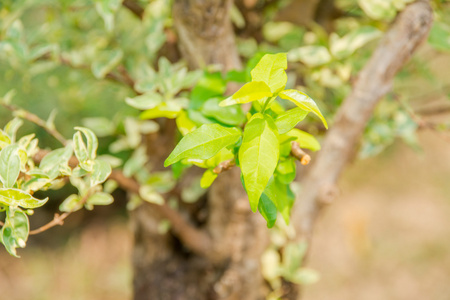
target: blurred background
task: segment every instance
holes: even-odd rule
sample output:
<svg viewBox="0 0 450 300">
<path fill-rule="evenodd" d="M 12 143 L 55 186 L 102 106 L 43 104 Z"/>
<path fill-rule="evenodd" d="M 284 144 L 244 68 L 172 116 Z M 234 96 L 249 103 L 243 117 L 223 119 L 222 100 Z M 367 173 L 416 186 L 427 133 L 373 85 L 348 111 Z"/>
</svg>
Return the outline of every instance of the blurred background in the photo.
<svg viewBox="0 0 450 300">
<path fill-rule="evenodd" d="M 362 139 L 360 148 L 340 181 L 340 195 L 320 216 L 315 230 L 308 266 L 318 272 L 321 280 L 304 288 L 304 299 L 412 300 L 410 299 L 450 300 L 450 87 L 450 4 L 446 1 L 432 1 L 436 20 L 429 39 L 396 78 L 393 90 L 379 105 Z M 137 118 L 139 111 L 125 103 L 124 99 L 134 95 L 119 66 L 126 66 L 133 78 L 139 78 L 134 88 L 146 91 L 149 75 L 138 67 L 145 61 L 151 68 L 161 68 L 161 57 L 166 58 L 174 73 L 181 72 L 176 63 L 184 64 L 174 46 L 175 34 L 169 1 L 135 1 L 146 10 L 143 23 L 119 1 L 81 1 L 32 0 L 26 1 L 0 0 L 0 97 L 14 89 L 13 103 L 47 119 L 66 137 L 72 136 L 74 126 L 82 125 L 93 129 L 99 137 L 99 154 L 112 154 L 125 162 L 134 155 L 130 133 L 136 128 L 122 120 Z M 336 0 L 333 5 L 340 14 L 323 23 L 309 10 L 327 1 L 236 1 L 231 14 L 240 56 L 247 71 L 253 57 L 268 52 L 287 52 L 289 60 L 289 85 L 302 87 L 313 97 L 330 121 L 351 88 L 351 84 L 395 16 L 409 1 L 385 1 L 390 5 L 377 5 L 377 1 Z M 114 204 L 90 211 L 82 210 L 70 216 L 64 224 L 29 238 L 26 249 L 19 249 L 20 260 L 0 248 L 0 299 L 18 300 L 89 299 L 132 299 L 132 262 L 133 234 L 129 219 L 129 206 L 125 192 L 116 190 Z M 60 204 L 75 189 L 68 186 L 47 193 L 51 201 L 29 218 L 33 229 L 52 219 Z M 59 144 L 41 128 L 26 122 L 18 135 L 36 133 L 41 148 L 55 149 Z M 301 125 L 303 129 L 320 137 L 324 130 L 311 118 Z M 0 127 L 4 126 L 14 115 L 0 107 Z M 106 76 L 114 70 L 116 78 Z"/>
</svg>

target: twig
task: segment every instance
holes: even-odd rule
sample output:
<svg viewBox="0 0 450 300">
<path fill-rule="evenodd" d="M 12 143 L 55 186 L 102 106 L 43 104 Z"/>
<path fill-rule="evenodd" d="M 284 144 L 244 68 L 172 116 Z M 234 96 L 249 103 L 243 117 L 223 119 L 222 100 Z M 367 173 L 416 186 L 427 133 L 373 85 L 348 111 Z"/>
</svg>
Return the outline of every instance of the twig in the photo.
<svg viewBox="0 0 450 300">
<path fill-rule="evenodd" d="M 227 160 L 220 163 L 213 169 L 213 171 L 215 174 L 219 174 L 230 169 L 234 166 L 235 166 L 235 162 L 234 159 L 230 159 L 232 160 Z"/>
<path fill-rule="evenodd" d="M 42 226 L 36 229 L 29 232 L 30 235 L 33 235 L 41 233 L 53 227 L 58 225 L 62 226 L 64 224 L 64 220 L 76 210 L 72 210 L 59 215 L 60 214 L 55 214 L 53 220 Z M 80 200 L 79 205 L 83 206 L 91 195 L 91 191 L 88 191 L 84 197 Z"/>
<path fill-rule="evenodd" d="M 147 206 L 150 205 L 153 209 L 157 211 L 171 222 L 173 232 L 183 241 L 183 243 L 193 251 L 204 256 L 210 257 L 216 254 L 211 252 L 212 244 L 211 238 L 202 231 L 197 229 L 191 224 L 177 211 L 173 209 L 166 204 L 160 205 L 145 202 Z M 139 195 L 140 185 L 135 179 L 127 177 L 119 170 L 113 170 L 109 178 L 116 181 L 123 190 Z M 33 158 L 33 159 L 37 165 L 48 152 L 47 150 L 40 150 Z M 73 156 L 69 161 L 69 166 L 73 168 L 78 165 L 78 160 Z M 50 222 L 50 223 L 65 219 L 69 215 L 62 214 L 61 216 L 55 217 L 54 221 Z M 52 227 L 59 224 L 55 224 L 49 227 Z"/>
<path fill-rule="evenodd" d="M 1 220 L 0 222 L 0 226 L 4 226 L 4 224 Z"/>
<path fill-rule="evenodd" d="M 13 112 L 18 116 L 31 122 L 37 125 L 45 130 L 52 136 L 65 146 L 67 144 L 67 140 L 54 128 L 49 127 L 45 121 L 40 118 L 36 115 L 28 111 L 22 109 L 13 105 L 9 104 L 2 103 L 2 106 Z"/>
<path fill-rule="evenodd" d="M 301 149 L 299 143 L 294 141 L 292 141 L 291 144 L 291 155 L 297 159 L 298 160 L 299 160 L 302 165 L 307 165 L 310 163 L 311 159 L 311 157 L 305 152 Z"/>
</svg>

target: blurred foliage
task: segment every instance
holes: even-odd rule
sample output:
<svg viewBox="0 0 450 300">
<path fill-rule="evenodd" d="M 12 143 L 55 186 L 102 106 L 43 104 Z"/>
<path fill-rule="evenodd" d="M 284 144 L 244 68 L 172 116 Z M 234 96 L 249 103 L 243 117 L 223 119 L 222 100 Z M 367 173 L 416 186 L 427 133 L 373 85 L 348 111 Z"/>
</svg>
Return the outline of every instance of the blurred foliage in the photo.
<svg viewBox="0 0 450 300">
<path fill-rule="evenodd" d="M 286 88 L 304 90 L 314 99 L 325 119 L 331 120 L 342 102 L 351 90 L 352 83 L 392 21 L 411 0 L 372 0 L 368 1 L 336 0 L 335 4 L 340 13 L 333 23 L 333 30 L 328 32 L 318 24 L 301 25 L 276 18 L 279 11 L 292 2 L 288 1 L 258 1 L 262 26 L 257 34 L 243 34 L 236 37 L 239 52 L 244 62 L 244 69 L 224 73 L 214 65 L 202 70 L 189 70 L 176 49 L 176 37 L 171 14 L 171 1 L 160 0 L 136 1 L 144 10 L 140 19 L 119 0 L 75 0 L 69 1 L 47 0 L 2 0 L 0 4 L 0 94 L 4 105 L 12 104 L 36 115 L 46 124 L 43 128 L 27 121 L 23 127 L 16 126 L 24 116 L 24 110 L 14 108 L 12 124 L 4 121 L 0 140 L 4 162 L 14 162 L 1 170 L 2 189 L 22 190 L 30 194 L 23 196 L 24 201 L 35 201 L 30 192 L 51 186 L 62 177 L 71 177 L 70 181 L 78 190 L 78 194 L 69 195 L 60 207 L 61 211 L 71 212 L 84 206 L 88 209 L 113 201 L 110 195 L 117 185 L 113 182 L 103 183 L 112 168 L 121 168 L 125 176 L 136 178 L 141 184 L 139 196 L 133 195 L 128 205 L 131 210 L 145 201 L 160 205 L 164 200 L 162 194 L 172 190 L 186 167 L 182 162 L 175 162 L 171 170 L 151 171 L 145 138 L 174 119 L 178 130 L 176 138 L 181 139 L 204 124 L 218 124 L 225 128 L 242 126 L 249 118 L 240 106 L 219 107 L 230 83 L 244 83 L 253 80 L 251 72 L 266 53 L 287 53 Z M 397 78 L 392 91 L 378 107 L 363 136 L 359 156 L 366 157 L 378 154 L 398 137 L 417 149 L 416 131 L 420 128 L 412 107 L 431 92 L 448 99 L 450 94 L 446 88 L 450 82 L 430 66 L 431 57 L 446 55 L 450 52 L 450 6 L 448 1 L 434 0 L 435 22 L 424 50 L 411 60 Z M 288 98 L 270 106 L 270 118 L 285 117 L 283 123 L 292 126 L 288 120 L 306 118 L 300 128 L 310 133 L 291 128 L 284 142 L 297 139 L 302 147 L 318 151 L 324 125 L 316 119 L 304 116 Z M 280 277 L 298 283 L 313 282 L 317 276 L 313 271 L 300 269 L 303 245 L 290 245 L 284 257 L 274 257 L 281 246 L 274 246 L 263 259 L 279 265 L 275 274 L 264 274 L 276 291 Z M 2 199 L 2 210 L 7 210 L 2 241 L 11 253 L 15 255 L 15 248 L 24 246 L 29 229 L 26 213 L 31 213 L 26 206 L 11 206 Z M 206 168 L 204 175 L 183 191 L 181 197 L 187 203 L 197 200 L 218 175 L 213 171 L 219 164 L 234 157 L 238 149 L 225 149 L 214 157 L 186 163 Z M 288 202 L 294 198 L 290 186 L 296 166 L 288 153 L 276 164 L 277 179 L 267 182 L 278 193 L 283 188 Z M 236 31 L 243 32 L 249 22 L 244 13 L 234 6 L 231 15 Z M 56 128 L 65 136 L 74 136 L 73 142 L 62 148 L 45 130 Z M 38 167 L 33 164 L 32 157 L 39 148 L 56 149 Z M 68 166 L 68 161 L 73 152 L 80 163 L 73 171 Z M 270 208 L 264 209 L 266 218 L 272 222 L 278 213 Z M 250 114 L 265 109 L 265 104 L 255 101 Z M 2 109 L 0 116 L 3 120 L 11 120 L 11 112 Z M 287 221 L 290 210 L 278 209 Z M 284 223 L 276 222 L 274 231 Z M 29 176 L 20 179 L 20 172 Z M 170 225 L 162 224 L 163 232 Z M 37 137 L 28 135 L 32 131 Z M 311 134 L 319 136 L 318 141 Z"/>
</svg>

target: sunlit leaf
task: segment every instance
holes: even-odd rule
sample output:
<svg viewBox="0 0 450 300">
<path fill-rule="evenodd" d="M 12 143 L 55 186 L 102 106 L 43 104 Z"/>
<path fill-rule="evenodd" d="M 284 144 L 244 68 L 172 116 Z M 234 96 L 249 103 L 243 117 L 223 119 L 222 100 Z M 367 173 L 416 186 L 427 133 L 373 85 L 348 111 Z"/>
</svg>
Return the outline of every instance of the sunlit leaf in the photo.
<svg viewBox="0 0 450 300">
<path fill-rule="evenodd" d="M 211 185 L 217 177 L 219 175 L 215 173 L 210 169 L 207 169 L 203 174 L 200 181 L 200 186 L 204 189 L 205 189 L 211 186 Z"/>
<path fill-rule="evenodd" d="M 286 134 L 288 135 L 296 138 L 296 140 L 299 144 L 301 148 L 310 149 L 308 150 L 317 151 L 321 149 L 321 148 L 320 144 L 314 136 L 308 133 L 298 129 L 295 128 L 290 131 Z"/>
<path fill-rule="evenodd" d="M 48 200 L 48 198 L 42 199 L 42 200 L 35 198 L 28 193 L 24 191 L 18 189 L 10 188 L 0 188 L 0 203 L 9 206 L 22 206 L 20 207 L 31 209 L 39 207 L 45 204 Z"/>
<path fill-rule="evenodd" d="M 0 155 L 0 179 L 3 184 L 3 187 L 8 188 L 13 187 L 19 175 L 20 171 L 21 163 L 20 158 L 18 153 L 19 147 L 16 143 L 5 147 L 1 150 Z"/>
<path fill-rule="evenodd" d="M 271 92 L 275 94 L 285 88 L 287 81 L 287 76 L 285 71 L 284 71 L 287 67 L 287 58 L 285 53 L 280 53 L 276 54 L 265 54 L 251 72 L 252 82 L 258 82 L 262 81 L 269 87 Z"/>
<path fill-rule="evenodd" d="M 258 113 L 253 116 L 245 127 L 243 141 L 239 151 L 239 161 L 251 207 L 254 212 L 257 211 L 259 199 L 265 188 L 269 180 L 273 174 L 277 164 L 279 155 L 278 133 L 274 122 L 270 116 L 264 116 Z"/>
<path fill-rule="evenodd" d="M 103 183 L 109 176 L 111 173 L 111 167 L 109 163 L 103 160 L 98 159 L 94 161 L 93 170 L 92 174 L 91 175 L 91 186 L 92 186 Z"/>
<path fill-rule="evenodd" d="M 219 105 L 223 107 L 240 103 L 246 103 L 258 100 L 263 98 L 272 96 L 272 93 L 269 87 L 265 82 L 259 81 L 256 81 L 247 83 L 240 89 L 234 94 L 230 97 L 222 101 Z"/>
<path fill-rule="evenodd" d="M 239 140 L 241 133 L 239 129 L 235 128 L 230 128 L 224 127 L 218 124 L 205 124 L 194 131 L 188 134 L 180 141 L 167 159 L 164 164 L 166 167 L 184 158 L 199 159 L 207 159 L 213 156 L 222 149 L 235 143 Z"/>
<path fill-rule="evenodd" d="M 307 95 L 306 94 L 299 91 L 293 89 L 289 89 L 281 92 L 279 94 L 280 97 L 291 101 L 299 107 L 304 110 L 309 111 L 317 115 L 322 121 L 325 127 L 328 128 L 327 122 L 326 121 L 319 109 L 316 103 Z"/>
<path fill-rule="evenodd" d="M 309 112 L 299 107 L 296 108 L 292 109 L 291 109 L 283 113 L 279 114 L 275 120 L 274 120 L 278 130 L 279 134 L 283 134 L 287 132 L 293 128 L 301 121 L 305 118 L 308 113 Z"/>
</svg>

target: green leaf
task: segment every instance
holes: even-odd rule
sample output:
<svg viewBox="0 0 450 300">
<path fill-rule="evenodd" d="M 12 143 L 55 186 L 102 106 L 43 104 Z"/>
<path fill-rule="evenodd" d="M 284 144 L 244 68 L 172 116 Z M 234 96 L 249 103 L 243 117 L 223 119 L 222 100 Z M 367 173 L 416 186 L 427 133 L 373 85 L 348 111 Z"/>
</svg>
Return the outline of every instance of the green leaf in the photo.
<svg viewBox="0 0 450 300">
<path fill-rule="evenodd" d="M 163 205 L 165 201 L 163 197 L 157 192 L 154 189 L 151 185 L 142 185 L 139 190 L 139 194 L 143 200 L 144 200 L 150 203 L 159 205 Z"/>
<path fill-rule="evenodd" d="M 20 158 L 18 153 L 19 147 L 17 144 L 13 144 L 7 146 L 1 150 L 0 155 L 0 179 L 3 184 L 3 188 L 9 188 L 13 187 L 19 175 L 21 163 Z"/>
<path fill-rule="evenodd" d="M 331 36 L 330 41 L 331 45 L 330 50 L 333 55 L 339 59 L 342 59 L 348 57 L 354 53 L 358 49 L 362 47 L 371 41 L 381 36 L 383 34 L 379 30 L 374 27 L 368 26 L 363 26 L 359 28 L 340 38 L 335 34 Z"/>
<path fill-rule="evenodd" d="M 220 98 L 212 98 L 204 103 L 203 108 L 202 106 L 201 111 L 205 116 L 210 117 L 224 124 L 229 125 L 233 125 L 237 126 L 241 124 L 245 121 L 245 115 L 242 110 L 240 106 L 236 106 L 222 107 L 219 106 Z"/>
<path fill-rule="evenodd" d="M 183 136 L 193 131 L 197 128 L 195 123 L 189 118 L 187 113 L 185 111 L 181 111 L 179 115 L 177 116 L 176 121 L 177 127 Z"/>
<path fill-rule="evenodd" d="M 295 200 L 295 194 L 290 190 L 289 184 L 285 184 L 279 181 L 278 178 L 272 178 L 267 185 L 264 191 L 263 195 L 267 196 L 275 205 L 277 209 L 281 214 L 286 223 L 289 224 L 290 218 L 290 212 Z"/>
<path fill-rule="evenodd" d="M 41 200 L 33 197 L 29 194 L 24 191 L 18 189 L 10 188 L 0 188 L 0 203 L 1 203 L 7 206 L 22 206 L 20 207 L 31 209 L 39 207 L 45 204 L 49 200 L 46 198 Z"/>
<path fill-rule="evenodd" d="M 109 163 L 105 161 L 98 159 L 94 161 L 93 170 L 90 180 L 91 180 L 91 186 L 92 186 L 103 183 L 110 175 L 112 171 Z"/>
<path fill-rule="evenodd" d="M 287 58 L 285 53 L 280 53 L 276 54 L 265 54 L 251 72 L 252 82 L 265 82 L 270 89 L 273 94 L 275 94 L 285 88 L 287 81 L 287 76 L 285 71 L 283 71 L 287 69 Z"/>
<path fill-rule="evenodd" d="M 230 128 L 224 127 L 218 124 L 205 124 L 194 131 L 186 135 L 178 144 L 166 160 L 164 166 L 166 167 L 182 159 L 188 158 L 195 159 L 207 159 L 213 156 L 221 150 L 221 149 L 234 144 L 239 140 L 241 133 L 239 129 L 235 128 Z"/>
<path fill-rule="evenodd" d="M 141 119 L 151 119 L 160 118 L 160 117 L 172 119 L 176 118 L 182 109 L 182 107 L 174 104 L 165 102 L 151 109 L 149 109 L 141 113 L 140 116 Z"/>
<path fill-rule="evenodd" d="M 301 121 L 305 118 L 308 113 L 309 112 L 299 107 L 296 108 L 292 109 L 291 109 L 283 113 L 279 114 L 275 121 L 279 134 L 283 134 L 289 131 L 293 128 Z"/>
<path fill-rule="evenodd" d="M 121 2 L 120 0 L 97 0 L 95 4 L 96 10 L 103 20 L 105 24 L 105 27 L 108 32 L 112 32 L 114 28 L 114 18 L 115 14 L 120 6 Z"/>
<path fill-rule="evenodd" d="M 251 207 L 254 212 L 257 210 L 260 197 L 274 172 L 279 158 L 279 149 L 278 134 L 275 123 L 270 116 L 265 116 L 257 112 L 250 120 L 245 127 L 243 141 L 239 151 L 239 161 Z"/>
<path fill-rule="evenodd" d="M 100 192 L 94 194 L 87 199 L 86 204 L 91 205 L 108 205 L 112 203 L 113 203 L 114 199 L 110 194 L 102 192 Z"/>
<path fill-rule="evenodd" d="M 60 211 L 65 212 L 73 212 L 78 210 L 82 208 L 84 206 L 80 204 L 80 199 L 79 195 L 75 194 L 73 194 L 69 196 L 60 204 L 59 209 Z"/>
<path fill-rule="evenodd" d="M 321 148 L 320 144 L 314 136 L 308 133 L 298 129 L 295 128 L 286 134 L 288 135 L 296 138 L 296 140 L 299 144 L 301 148 L 310 149 L 308 150 L 317 151 L 321 149 Z"/>
<path fill-rule="evenodd" d="M 260 201 L 259 199 L 258 209 L 261 214 L 267 222 L 267 227 L 271 229 L 274 225 L 276 221 L 277 217 L 277 209 L 274 203 L 263 193 L 261 196 Z"/>
<path fill-rule="evenodd" d="M 269 87 L 265 82 L 259 81 L 256 81 L 247 83 L 243 86 L 234 94 L 230 97 L 222 101 L 219 105 L 223 107 L 240 103 L 246 103 L 258 100 L 263 98 L 272 96 L 272 93 Z"/>
<path fill-rule="evenodd" d="M 277 176 L 277 178 L 281 183 L 288 184 L 294 180 L 296 176 L 296 167 L 295 160 L 292 156 L 288 158 L 280 161 L 277 166 L 276 170 Z"/>
<path fill-rule="evenodd" d="M 61 166 L 67 166 L 68 162 L 72 155 L 73 151 L 72 145 L 70 144 L 63 148 L 57 149 L 52 151 L 45 156 L 42 160 L 39 166 L 39 169 L 46 174 L 47 174 L 50 179 L 53 179 L 59 175 Z"/>
<path fill-rule="evenodd" d="M 216 178 L 217 178 L 218 174 L 214 173 L 212 169 L 207 169 L 203 174 L 201 178 L 200 183 L 201 188 L 205 189 L 209 188 Z"/>
<path fill-rule="evenodd" d="M 142 95 L 137 96 L 133 98 L 126 98 L 125 101 L 127 104 L 133 107 L 141 110 L 145 110 L 154 108 L 163 102 L 163 98 L 159 93 L 153 92 L 149 92 Z"/>
<path fill-rule="evenodd" d="M 295 62 L 299 61 L 306 65 L 310 67 L 314 67 L 326 64 L 330 62 L 332 58 L 327 48 L 322 46 L 309 45 L 311 46 L 305 46 L 293 49 L 288 52 L 287 56 L 289 61 Z"/>
<path fill-rule="evenodd" d="M 96 157 L 96 153 L 98 146 L 98 140 L 96 136 L 93 131 L 87 128 L 83 127 L 75 127 L 74 129 L 82 132 L 84 135 L 86 139 L 87 145 L 86 144 L 87 150 L 87 155 L 89 159 L 94 160 Z M 86 161 L 84 160 L 80 160 L 80 162 Z"/>
<path fill-rule="evenodd" d="M 2 229 L 1 235 L 2 237 L 1 241 L 4 245 L 7 251 L 12 255 L 16 257 L 19 257 L 16 252 L 16 248 L 19 247 L 24 248 L 29 234 L 29 223 L 27 215 L 19 209 L 15 209 L 8 212 L 6 221 Z"/>
<path fill-rule="evenodd" d="M 80 163 L 88 160 L 88 154 L 86 145 L 83 140 L 81 132 L 77 131 L 73 136 L 74 149 L 75 155 Z"/>
<path fill-rule="evenodd" d="M 7 123 L 4 128 L 4 132 L 10 137 L 12 143 L 16 141 L 16 134 L 18 130 L 23 123 L 23 121 L 19 118 L 16 117 Z"/>
<path fill-rule="evenodd" d="M 119 49 L 112 50 L 107 50 L 103 51 L 96 56 L 96 60 L 93 63 L 91 68 L 94 75 L 97 79 L 101 79 L 105 77 L 109 73 L 119 64 L 123 57 L 123 51 Z"/>
<path fill-rule="evenodd" d="M 299 107 L 304 110 L 309 111 L 317 115 L 322 121 L 325 127 L 328 129 L 328 127 L 327 123 L 325 119 L 321 113 L 316 103 L 307 95 L 306 94 L 296 90 L 292 89 L 288 90 L 285 90 L 279 93 L 279 96 L 284 99 L 291 101 Z"/>
<path fill-rule="evenodd" d="M 7 134 L 2 130 L 0 128 L 0 149 L 1 149 L 11 144 L 11 140 Z"/>
</svg>

